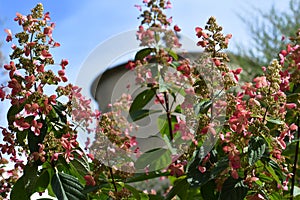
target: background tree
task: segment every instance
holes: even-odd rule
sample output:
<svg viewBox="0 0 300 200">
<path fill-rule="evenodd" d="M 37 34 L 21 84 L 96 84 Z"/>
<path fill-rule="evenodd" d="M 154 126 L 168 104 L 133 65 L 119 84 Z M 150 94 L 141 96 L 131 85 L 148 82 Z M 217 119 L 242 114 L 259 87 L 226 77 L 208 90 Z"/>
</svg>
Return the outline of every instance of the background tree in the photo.
<svg viewBox="0 0 300 200">
<path fill-rule="evenodd" d="M 245 76 L 251 75 L 254 76 L 261 72 L 260 68 L 269 64 L 273 59 L 278 57 L 278 53 L 283 49 L 286 49 L 286 46 L 289 41 L 288 38 L 295 35 L 296 31 L 300 26 L 300 14 L 299 10 L 300 6 L 300 0 L 289 0 L 289 9 L 284 11 L 280 11 L 273 5 L 269 11 L 257 8 L 246 11 L 246 15 L 238 14 L 241 19 L 249 29 L 249 37 L 251 38 L 248 47 L 243 46 L 239 46 L 239 50 L 236 56 L 232 56 L 231 59 L 237 62 L 241 66 L 243 66 Z"/>
</svg>

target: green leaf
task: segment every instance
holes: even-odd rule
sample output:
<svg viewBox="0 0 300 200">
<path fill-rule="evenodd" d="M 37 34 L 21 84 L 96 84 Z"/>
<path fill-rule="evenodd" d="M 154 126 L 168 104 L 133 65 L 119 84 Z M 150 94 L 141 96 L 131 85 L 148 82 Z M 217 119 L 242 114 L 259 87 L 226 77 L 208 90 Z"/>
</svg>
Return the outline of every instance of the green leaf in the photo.
<svg viewBox="0 0 300 200">
<path fill-rule="evenodd" d="M 138 173 L 134 175 L 134 176 L 130 178 L 125 181 L 127 183 L 139 182 L 141 181 L 148 180 L 160 177 L 167 176 L 171 173 L 167 172 L 163 172 L 157 171 L 152 171 L 154 172 L 142 173 Z"/>
<path fill-rule="evenodd" d="M 40 176 L 38 178 L 36 182 L 35 188 L 36 192 L 42 192 L 46 190 L 50 182 L 50 176 L 48 170 L 44 170 Z"/>
<path fill-rule="evenodd" d="M 76 178 L 68 174 L 67 174 L 59 172 L 57 174 L 56 172 L 52 178 L 51 185 L 54 192 L 58 200 L 86 200 L 87 198 L 85 194 L 83 194 L 83 187 Z"/>
<path fill-rule="evenodd" d="M 74 158 L 70 163 L 71 163 L 82 177 L 86 175 L 90 170 L 90 166 L 87 158 L 85 154 L 84 153 L 81 157 L 77 152 L 73 152 Z M 82 151 L 81 148 L 80 151 Z"/>
<path fill-rule="evenodd" d="M 281 182 L 282 181 L 280 181 L 278 176 L 277 176 L 275 171 L 274 170 L 268 163 L 267 165 L 265 165 L 266 170 L 270 173 L 274 181 L 275 180 L 279 185 Z"/>
<path fill-rule="evenodd" d="M 267 117 L 266 118 L 267 122 L 273 123 L 274 124 L 281 125 L 285 124 L 285 122 L 280 120 L 281 119 L 274 119 Z"/>
<path fill-rule="evenodd" d="M 26 190 L 25 191 L 25 186 L 24 177 L 22 177 L 24 176 L 20 177 L 14 185 L 10 194 L 10 199 L 13 200 L 30 200 L 30 198 L 31 194 L 28 194 Z"/>
<path fill-rule="evenodd" d="M 202 197 L 206 200 L 206 199 L 213 200 L 218 200 L 218 197 L 216 193 L 215 192 L 216 184 L 214 180 L 211 180 L 208 182 L 200 188 Z"/>
<path fill-rule="evenodd" d="M 40 151 L 39 150 L 39 145 L 37 144 L 42 144 L 44 139 L 46 135 L 48 130 L 48 126 L 46 122 L 44 121 L 38 121 L 41 122 L 43 125 L 41 129 L 40 128 L 40 133 L 37 137 L 34 132 L 30 130 L 28 130 L 28 138 L 27 136 L 29 148 L 31 153 Z"/>
<path fill-rule="evenodd" d="M 137 52 L 134 59 L 135 61 L 140 60 L 142 60 L 156 50 L 153 48 L 145 48 Z"/>
<path fill-rule="evenodd" d="M 19 131 L 16 132 L 16 138 L 19 145 L 21 146 L 25 145 L 26 139 L 28 135 L 28 128 L 27 130 Z"/>
<path fill-rule="evenodd" d="M 66 123 L 67 123 L 67 117 L 64 111 L 67 109 L 67 106 L 63 105 L 61 102 L 57 101 L 55 106 L 54 104 L 53 107 L 59 118 L 61 122 Z"/>
<path fill-rule="evenodd" d="M 7 118 L 8 122 L 12 122 L 10 121 L 15 119 L 15 115 L 22 111 L 25 105 L 26 101 L 25 102 L 19 105 L 12 105 L 7 112 Z"/>
<path fill-rule="evenodd" d="M 216 177 L 223 171 L 227 168 L 229 164 L 228 162 L 228 158 L 226 157 L 221 158 L 218 162 L 216 159 L 216 155 L 215 150 L 213 150 L 209 153 L 211 154 L 209 162 L 207 162 L 206 166 L 205 166 L 207 170 L 204 173 L 200 172 L 198 168 L 201 164 L 201 160 L 200 157 L 201 153 L 198 149 L 198 151 L 195 158 L 190 166 L 189 165 L 188 172 L 188 178 L 187 180 L 192 187 L 197 187 L 205 185 L 208 182 Z"/>
<path fill-rule="evenodd" d="M 207 113 L 207 112 L 211 106 L 212 103 L 210 99 L 202 99 L 201 101 L 194 106 L 194 111 L 196 116 L 197 115 Z"/>
<path fill-rule="evenodd" d="M 248 190 L 248 188 L 247 186 L 243 184 L 243 179 L 235 179 L 230 176 L 224 183 L 221 191 L 220 198 L 222 200 L 240 200 L 245 198 L 247 194 Z"/>
<path fill-rule="evenodd" d="M 248 163 L 251 165 L 255 164 L 259 159 L 261 159 L 265 152 L 267 147 L 267 143 L 263 137 L 258 136 L 256 137 L 252 137 L 250 140 L 248 148 Z"/>
<path fill-rule="evenodd" d="M 176 62 L 179 58 L 176 52 L 175 52 L 168 48 L 167 50 L 166 48 L 166 50 L 171 57 L 172 57 Z"/>
<path fill-rule="evenodd" d="M 142 109 L 152 100 L 155 95 L 156 94 L 154 90 L 150 89 L 147 89 L 145 90 L 136 96 L 132 103 L 130 107 L 129 113 L 133 119 L 132 115 L 136 112 L 140 110 L 144 110 Z"/>
<path fill-rule="evenodd" d="M 167 116 L 166 114 L 162 114 L 164 115 L 160 115 L 157 119 L 157 124 L 159 132 L 163 135 L 165 135 L 169 136 L 170 132 L 169 127 Z M 173 131 L 174 129 L 174 127 L 177 122 L 177 119 L 175 115 L 171 115 L 171 126 Z"/>
<path fill-rule="evenodd" d="M 158 148 L 144 153 L 138 158 L 135 164 L 136 169 L 141 170 L 145 169 L 148 166 L 149 171 L 153 171 L 160 170 L 167 167 L 171 164 L 172 160 L 171 158 L 171 154 L 170 150 L 166 149 Z"/>
<path fill-rule="evenodd" d="M 25 188 L 26 191 L 28 195 L 32 195 L 35 191 L 36 193 L 36 183 L 38 179 L 38 167 L 36 163 L 27 163 L 27 164 L 24 169 L 23 180 L 24 180 Z"/>
<path fill-rule="evenodd" d="M 132 118 L 127 121 L 132 122 L 137 121 L 146 117 L 150 115 L 151 114 L 157 113 L 161 112 L 161 110 L 157 110 L 141 109 L 143 110 L 138 110 L 130 113 L 130 117 Z"/>
<path fill-rule="evenodd" d="M 181 199 L 187 199 L 187 194 L 188 190 L 190 187 L 190 186 L 187 181 L 188 180 L 184 177 L 185 178 L 179 178 L 179 179 L 175 181 L 174 185 L 167 195 L 165 199 L 168 200 L 170 200 L 177 195 L 181 197 Z"/>
<path fill-rule="evenodd" d="M 127 184 L 125 184 L 124 187 L 128 189 L 133 195 L 135 200 L 147 200 L 149 199 L 148 195 L 147 195 L 143 192 L 138 190 L 134 187 Z"/>
</svg>

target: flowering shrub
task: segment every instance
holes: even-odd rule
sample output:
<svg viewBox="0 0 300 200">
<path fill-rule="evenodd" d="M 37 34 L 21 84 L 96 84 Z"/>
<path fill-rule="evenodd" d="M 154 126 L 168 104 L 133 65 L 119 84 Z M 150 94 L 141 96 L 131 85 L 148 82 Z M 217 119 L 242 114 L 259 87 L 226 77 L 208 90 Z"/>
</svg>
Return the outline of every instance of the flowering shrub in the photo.
<svg viewBox="0 0 300 200">
<path fill-rule="evenodd" d="M 19 199 L 29 199 L 33 193 L 48 191 L 49 195 L 62 199 L 172 199 L 176 197 L 183 199 L 286 199 L 298 196 L 299 174 L 297 170 L 299 146 L 299 61 L 299 31 L 296 37 L 291 37 L 291 42 L 268 67 L 261 67 L 265 75 L 254 78 L 252 82 L 239 83 L 239 75 L 243 69 L 230 69 L 228 65 L 229 59 L 225 52 L 232 34 L 224 35 L 215 18 L 210 17 L 204 29 L 197 26 L 195 35 L 199 38 L 197 45 L 205 51 L 195 59 L 189 59 L 184 52 L 180 51 L 180 27 L 176 25 L 170 28 L 173 20 L 165 15 L 164 11 L 173 7 L 170 1 L 143 0 L 143 6 L 136 5 L 140 13 L 141 24 L 137 32 L 137 38 L 143 48 L 135 54 L 135 59 L 127 63 L 126 67 L 136 74 L 136 83 L 143 90 L 137 95 L 123 94 L 118 101 L 111 103 L 111 111 L 102 114 L 98 111 L 92 111 L 89 101 L 80 94 L 81 89 L 67 82 L 65 71 L 68 61 L 55 62 L 49 49 L 61 46 L 52 36 L 55 24 L 50 22 L 49 13 L 43 13 L 43 6 L 39 4 L 26 16 L 18 13 L 14 20 L 23 28 L 22 32 L 14 34 L 6 28 L 7 43 L 17 39 L 17 44 L 12 45 L 11 62 L 3 66 L 9 73 L 9 82 L 1 87 L 0 94 L 1 100 L 9 100 L 11 105 L 7 114 L 8 128 L 2 128 L 3 141 L 0 145 L 1 149 L 1 186 L 0 191 L 2 198 Z M 154 114 L 160 114 L 157 120 L 158 137 L 164 141 L 165 147 L 148 150 L 141 149 L 137 140 L 131 133 L 140 128 L 136 122 Z M 85 148 L 79 146 L 77 138 L 79 128 L 88 133 L 95 133 L 93 140 L 88 139 Z M 141 181 L 145 185 L 155 178 L 168 181 L 156 190 L 142 187 Z M 157 110 L 148 109 L 147 104 L 157 104 Z M 96 121 L 97 126 L 91 126 Z M 7 158 L 14 164 L 9 164 Z"/>
</svg>

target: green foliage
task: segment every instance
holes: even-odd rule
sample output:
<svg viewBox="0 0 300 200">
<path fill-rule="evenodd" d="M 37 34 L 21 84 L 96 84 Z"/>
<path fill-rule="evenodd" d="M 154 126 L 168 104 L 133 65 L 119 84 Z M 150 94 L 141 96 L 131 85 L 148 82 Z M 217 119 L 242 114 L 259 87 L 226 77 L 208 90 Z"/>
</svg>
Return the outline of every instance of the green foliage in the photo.
<svg viewBox="0 0 300 200">
<path fill-rule="evenodd" d="M 171 156 L 172 155 L 170 151 L 171 150 L 165 149 L 160 148 L 158 149 L 154 149 L 146 152 L 141 155 L 137 160 L 135 164 L 135 167 L 140 170 L 146 169 L 150 171 L 155 171 L 163 169 L 170 165 L 172 161 Z"/>
<path fill-rule="evenodd" d="M 248 187 L 244 185 L 243 180 L 244 179 L 235 179 L 231 177 L 229 177 L 225 182 L 223 185 L 221 192 L 220 197 L 221 200 L 240 200 L 245 198 L 247 194 L 248 190 Z"/>
<path fill-rule="evenodd" d="M 55 194 L 58 199 L 59 200 L 86 200 L 86 198 L 87 198 L 85 194 L 83 194 L 83 187 L 76 178 L 70 175 L 64 173 L 58 172 L 57 174 L 56 172 L 52 178 L 51 185 Z"/>
<path fill-rule="evenodd" d="M 251 165 L 255 164 L 257 161 L 261 159 L 265 152 L 267 148 L 267 144 L 264 138 L 263 138 L 259 136 L 255 138 L 253 137 L 250 139 L 248 151 L 249 152 L 248 163 Z"/>
</svg>

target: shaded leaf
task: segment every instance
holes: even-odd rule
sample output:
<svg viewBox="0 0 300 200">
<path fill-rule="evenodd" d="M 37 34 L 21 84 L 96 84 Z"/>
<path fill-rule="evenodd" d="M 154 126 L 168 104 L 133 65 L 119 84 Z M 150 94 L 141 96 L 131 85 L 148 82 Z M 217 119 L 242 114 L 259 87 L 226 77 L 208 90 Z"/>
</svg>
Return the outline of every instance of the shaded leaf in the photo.
<svg viewBox="0 0 300 200">
<path fill-rule="evenodd" d="M 160 110 L 155 110 L 143 109 L 141 110 L 137 110 L 133 112 L 130 113 L 131 120 L 130 118 L 129 121 L 130 122 L 132 122 L 137 121 L 146 117 L 150 115 L 151 114 L 158 113 L 162 111 Z"/>
<path fill-rule="evenodd" d="M 84 153 L 81 157 L 76 151 L 74 153 L 73 151 L 74 158 L 75 159 L 71 160 L 69 164 L 70 164 L 72 170 L 73 168 L 74 172 L 76 170 L 77 175 L 78 174 L 77 178 L 81 178 L 83 180 L 80 180 L 81 183 L 85 183 L 85 181 L 83 177 L 87 174 L 88 174 L 90 170 L 90 166 L 89 165 L 88 160 L 85 154 Z M 80 150 L 81 152 L 81 149 Z"/>
<path fill-rule="evenodd" d="M 152 99 L 155 95 L 156 94 L 154 90 L 150 89 L 146 89 L 148 90 L 145 90 L 136 96 L 131 105 L 129 111 L 130 115 L 135 112 L 143 109 Z"/>
<path fill-rule="evenodd" d="M 56 105 L 53 105 L 53 107 L 59 118 L 61 122 L 66 123 L 67 123 L 67 117 L 64 111 L 67 109 L 67 106 L 63 105 L 61 102 L 57 101 L 56 100 Z"/>
<path fill-rule="evenodd" d="M 7 112 L 7 119 L 9 123 L 11 120 L 14 120 L 16 114 L 17 114 L 22 111 L 25 105 L 26 101 L 25 102 L 19 105 L 12 105 Z"/>
<path fill-rule="evenodd" d="M 252 137 L 249 142 L 248 151 L 248 163 L 251 165 L 255 164 L 259 159 L 261 159 L 265 152 L 267 147 L 267 143 L 266 143 L 265 139 L 259 136 L 255 137 Z"/>
<path fill-rule="evenodd" d="M 222 200 L 240 200 L 245 198 L 247 194 L 248 190 L 248 188 L 247 186 L 243 184 L 243 179 L 235 179 L 231 177 L 229 177 L 224 183 L 221 191 L 220 198 Z"/>
<path fill-rule="evenodd" d="M 170 191 L 168 193 L 165 199 L 168 200 L 170 200 L 177 195 L 180 196 L 181 199 L 189 199 L 187 198 L 188 192 L 189 187 L 190 189 L 190 185 L 188 183 L 186 178 L 182 178 L 178 180 L 174 183 L 174 185 Z"/>
<path fill-rule="evenodd" d="M 211 180 L 205 184 L 200 188 L 202 197 L 206 200 L 206 199 L 213 200 L 218 200 L 218 197 L 215 191 L 216 187 L 216 184 L 214 180 Z"/>
<path fill-rule="evenodd" d="M 46 135 L 48 130 L 48 126 L 46 122 L 44 121 L 38 121 L 41 122 L 43 125 L 41 129 L 40 128 L 40 133 L 37 137 L 34 132 L 30 130 L 28 130 L 28 138 L 27 136 L 29 148 L 31 153 L 40 151 L 39 150 L 39 145 L 37 144 L 42 144 L 44 139 Z"/>
<path fill-rule="evenodd" d="M 38 167 L 36 163 L 27 163 L 27 164 L 24 169 L 23 179 L 25 186 L 26 193 L 29 195 L 31 195 L 36 192 L 36 183 L 38 179 L 39 178 L 37 173 L 38 171 Z"/>
<path fill-rule="evenodd" d="M 142 60 L 156 50 L 153 48 L 145 48 L 137 52 L 134 59 L 135 61 L 140 60 Z"/>
<path fill-rule="evenodd" d="M 52 178 L 51 185 L 54 192 L 58 200 L 83 200 L 87 199 L 86 195 L 83 192 L 83 187 L 76 178 L 68 174 L 67 174 L 59 172 L 57 174 L 56 172 Z"/>
<path fill-rule="evenodd" d="M 30 196 L 32 196 L 26 192 L 25 187 L 24 177 L 23 176 L 18 179 L 18 180 L 14 185 L 10 194 L 10 199 L 13 200 L 30 200 Z"/>
<path fill-rule="evenodd" d="M 188 178 L 187 180 L 192 187 L 197 187 L 202 186 L 219 175 L 219 174 L 227 168 L 229 164 L 228 162 L 228 158 L 226 157 L 221 158 L 218 162 L 217 157 L 215 150 L 210 151 L 210 158 L 205 167 L 206 167 L 206 171 L 204 173 L 200 172 L 198 168 L 201 164 L 201 161 L 200 156 L 202 157 L 201 153 L 198 149 L 198 151 L 195 158 L 192 163 L 189 167 L 188 172 Z"/>
<path fill-rule="evenodd" d="M 36 192 L 42 192 L 46 190 L 50 182 L 50 176 L 48 170 L 44 170 L 40 176 L 38 178 L 36 182 L 35 189 L 36 187 Z"/>
</svg>

